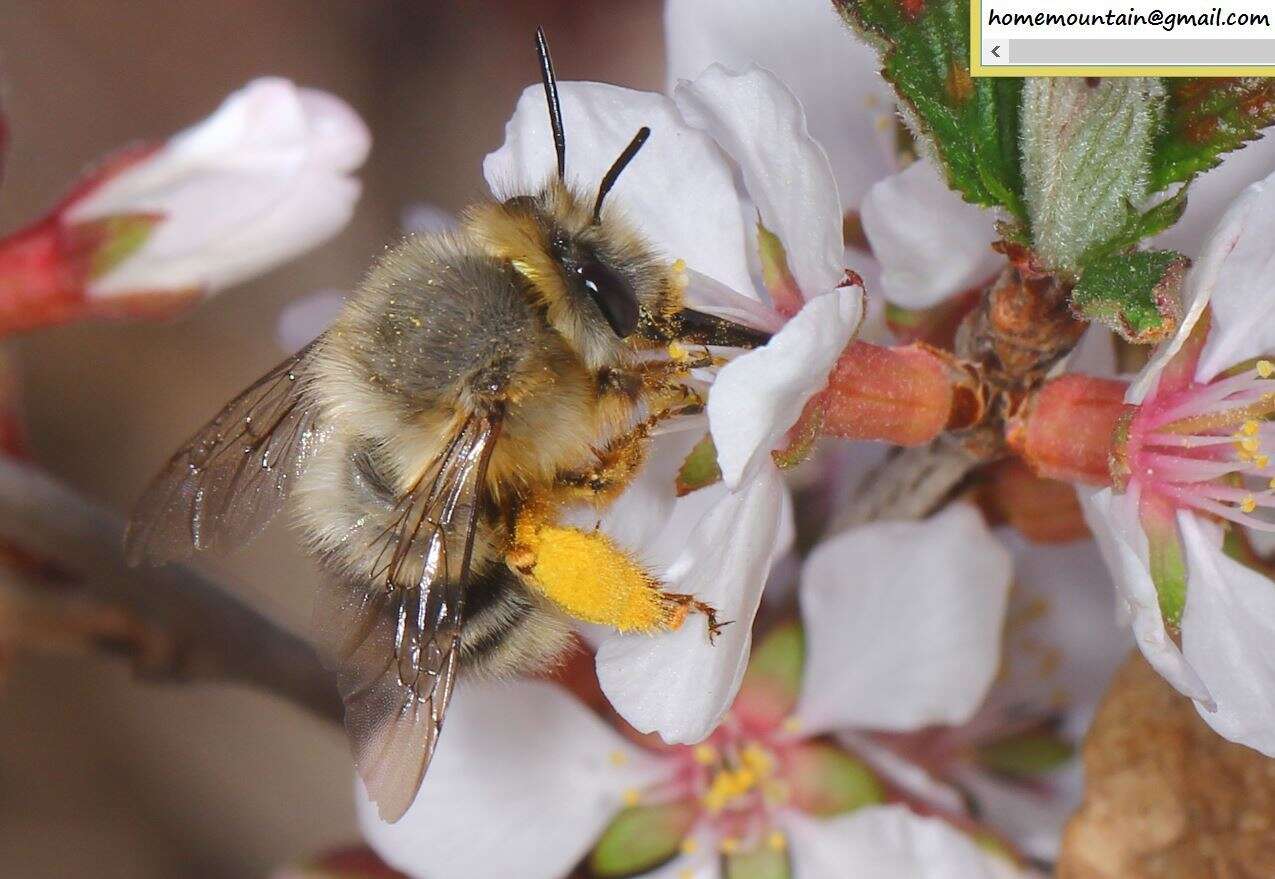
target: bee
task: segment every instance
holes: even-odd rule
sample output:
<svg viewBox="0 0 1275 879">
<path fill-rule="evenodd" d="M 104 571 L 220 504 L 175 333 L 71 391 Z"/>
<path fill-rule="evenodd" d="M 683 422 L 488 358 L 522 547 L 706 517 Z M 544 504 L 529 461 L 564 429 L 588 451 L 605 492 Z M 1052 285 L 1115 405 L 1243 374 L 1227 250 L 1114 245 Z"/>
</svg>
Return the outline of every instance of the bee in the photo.
<svg viewBox="0 0 1275 879">
<path fill-rule="evenodd" d="M 250 540 L 291 498 L 306 541 L 323 571 L 315 609 L 317 635 L 336 673 L 356 765 L 384 820 L 396 821 L 414 800 L 434 751 L 457 676 L 507 676 L 547 667 L 568 648 L 573 617 L 644 632 L 675 628 L 691 613 L 707 614 L 710 636 L 720 627 L 712 607 L 672 592 L 600 532 L 575 529 L 558 521 L 563 506 L 584 500 L 602 508 L 624 490 L 641 466 L 656 424 L 703 408 L 703 401 L 686 378 L 713 360 L 708 346 L 755 347 L 768 340 L 764 332 L 683 306 L 681 275 L 606 202 L 607 195 L 651 134 L 642 127 L 589 196 L 565 183 L 566 141 L 553 66 L 542 30 L 535 40 L 557 157 L 557 174 L 536 191 L 469 207 L 456 232 L 410 237 L 381 256 L 326 332 L 239 395 L 172 457 L 137 504 L 126 540 L 130 560 L 163 563 L 209 548 L 234 548 Z"/>
</svg>

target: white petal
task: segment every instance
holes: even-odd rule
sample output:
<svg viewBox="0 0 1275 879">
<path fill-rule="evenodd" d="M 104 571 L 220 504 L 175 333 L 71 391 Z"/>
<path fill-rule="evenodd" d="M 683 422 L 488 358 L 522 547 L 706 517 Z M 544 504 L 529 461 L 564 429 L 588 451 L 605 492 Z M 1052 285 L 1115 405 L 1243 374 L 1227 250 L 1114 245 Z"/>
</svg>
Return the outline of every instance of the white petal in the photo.
<svg viewBox="0 0 1275 879">
<path fill-rule="evenodd" d="M 968 813 L 967 801 L 959 790 L 938 779 L 922 766 L 882 745 L 870 734 L 854 730 L 841 730 L 836 735 L 836 739 L 865 761 L 891 784 L 896 785 L 908 794 L 953 815 L 963 815 Z"/>
<path fill-rule="evenodd" d="M 811 135 L 825 147 L 845 205 L 853 210 L 871 184 L 895 170 L 893 151 L 895 125 L 893 95 L 878 72 L 880 66 L 875 50 L 853 35 L 826 0 L 786 0 L 779 15 L 772 0 L 670 0 L 664 5 L 670 91 L 680 79 L 695 79 L 714 61 L 737 71 L 754 63 L 772 71 L 793 90 L 804 106 Z"/>
<path fill-rule="evenodd" d="M 861 203 L 863 228 L 881 265 L 882 294 L 886 300 L 906 308 L 921 309 L 935 305 L 947 298 L 990 279 L 1004 258 L 990 249 L 997 236 L 994 226 L 995 214 L 966 202 L 953 192 L 928 160 L 918 160 L 904 170 L 875 184 Z"/>
<path fill-rule="evenodd" d="M 1010 618 L 1019 621 L 1005 633 L 1006 667 L 989 700 L 1004 708 L 1004 713 L 1031 714 L 1043 718 L 1062 707 L 1086 710 L 1102 697 L 1110 679 L 1132 647 L 1128 630 L 1118 625 L 1111 609 L 1113 581 L 1094 542 L 1079 540 L 1057 545 L 1032 544 L 1013 529 L 1003 528 L 996 533 L 1014 556 L 1015 586 L 1010 599 Z"/>
<path fill-rule="evenodd" d="M 1187 599 L 1182 622 L 1183 653 L 1206 683 L 1218 706 L 1214 712 L 1196 706 L 1202 718 L 1220 735 L 1275 757 L 1275 584 L 1270 579 L 1223 554 L 1220 529 L 1185 513 L 1179 519 L 1186 551 L 1189 574 Z"/>
<path fill-rule="evenodd" d="M 789 269 L 806 298 L 832 290 L 844 277 L 843 212 L 831 166 L 822 148 L 808 134 L 802 106 L 786 85 L 768 71 L 753 67 L 737 75 L 715 64 L 693 81 L 679 83 L 673 96 L 687 123 L 708 132 L 741 169 L 746 189 L 765 226 L 783 242 Z"/>
<path fill-rule="evenodd" d="M 1125 396 L 1126 402 L 1141 403 L 1155 388 L 1162 370 L 1183 345 L 1206 307 L 1213 301 L 1214 323 L 1196 371 L 1196 377 L 1205 380 L 1249 355 L 1238 357 L 1209 372 L 1205 369 L 1211 350 L 1215 361 L 1218 353 L 1228 357 L 1227 351 L 1219 352 L 1217 343 L 1222 323 L 1229 322 L 1234 334 L 1236 304 L 1243 305 L 1229 289 L 1237 280 L 1251 288 L 1253 279 L 1249 276 L 1255 258 L 1261 260 L 1261 253 L 1253 254 L 1251 245 L 1240 251 L 1238 262 L 1232 258 L 1249 225 L 1250 215 L 1257 207 L 1262 191 L 1261 184 L 1255 184 L 1244 191 L 1229 208 L 1211 234 L 1184 281 L 1183 292 L 1184 316 L 1173 338 L 1157 348 L 1155 354 L 1131 385 Z M 1252 290 L 1248 289 L 1242 300 L 1251 300 Z"/>
<path fill-rule="evenodd" d="M 560 687 L 528 679 L 510 684 L 487 684 L 462 688 L 454 697 L 438 749 L 418 798 L 397 824 L 382 823 L 360 784 L 356 782 L 356 801 L 363 835 L 381 858 L 394 867 L 418 879 L 559 879 L 586 853 L 623 803 L 624 790 L 656 781 L 662 768 L 658 760 L 630 743 Z"/>
<path fill-rule="evenodd" d="M 669 530 L 684 548 L 664 578 L 672 590 L 690 593 L 718 609 L 721 622 L 730 621 L 713 643 L 709 643 L 705 617 L 692 615 L 679 630 L 655 636 L 639 635 L 618 636 L 601 646 L 597 654 L 597 671 L 603 692 L 623 718 L 641 732 L 658 732 L 668 743 L 697 743 L 711 733 L 734 700 L 746 668 L 751 642 L 751 628 L 776 544 L 784 491 L 776 469 L 769 468 L 735 493 L 717 487 L 694 492 L 690 497 L 716 491 L 719 499 L 691 531 L 677 525 Z"/>
<path fill-rule="evenodd" d="M 999 667 L 1001 634 L 1012 572 L 1009 555 L 988 530 L 979 513 L 967 504 L 955 504 L 924 522 L 879 522 L 853 529 L 817 545 L 802 572 L 801 604 L 807 647 L 802 696 L 796 714 L 804 729 L 818 732 L 854 727 L 905 732 L 932 724 L 964 722 L 979 707 Z"/>
<path fill-rule="evenodd" d="M 1241 361 L 1275 352 L 1275 297 L 1271 296 L 1271 280 L 1275 275 L 1275 249 L 1270 245 L 1275 239 L 1275 178 L 1274 174 L 1247 188 L 1227 212 L 1206 247 L 1201 263 L 1212 288 L 1211 300 L 1213 323 L 1196 371 L 1196 379 L 1204 382 Z"/>
<path fill-rule="evenodd" d="M 1085 517 L 1128 611 L 1136 643 L 1146 659 L 1170 684 L 1189 697 L 1210 702 L 1209 690 L 1169 636 L 1160 610 L 1157 592 L 1149 570 L 1149 546 L 1138 517 L 1138 497 L 1135 488 L 1123 495 L 1115 495 L 1109 487 L 1098 491 L 1079 489 L 1078 494 Z"/>
<path fill-rule="evenodd" d="M 828 819 L 811 818 L 796 812 L 784 813 L 785 825 L 790 837 L 790 852 L 794 879 L 824 879 L 828 877 L 853 877 L 857 879 L 992 879 L 987 858 L 972 840 L 938 818 L 922 818 L 901 805 L 862 808 L 845 815 Z"/>
<path fill-rule="evenodd" d="M 1275 137 L 1264 136 L 1240 149 L 1223 155 L 1221 164 L 1199 176 L 1191 185 L 1186 210 L 1180 221 L 1154 240 L 1155 246 L 1174 249 L 1191 256 L 1201 253 L 1205 242 L 1228 207 L 1248 185 L 1265 177 L 1275 171 Z"/>
<path fill-rule="evenodd" d="M 419 234 L 434 234 L 455 229 L 459 222 L 454 212 L 437 205 L 424 202 L 407 205 L 400 214 L 400 226 L 405 232 Z"/>
<path fill-rule="evenodd" d="M 856 331 L 863 311 L 862 290 L 849 287 L 811 299 L 765 346 L 741 355 L 722 367 L 710 391 L 707 412 L 723 478 L 728 486 L 736 488 L 762 468 L 771 466 L 765 458 L 799 417 L 806 403 L 827 385 L 828 375 Z"/>
<path fill-rule="evenodd" d="M 1117 360 L 1117 351 L 1114 333 L 1101 323 L 1095 321 L 1091 323 L 1074 350 L 1066 359 L 1065 371 L 1107 378 L 1116 378 L 1120 375 Z"/>
<path fill-rule="evenodd" d="M 329 326 L 343 308 L 346 298 L 345 291 L 334 289 L 322 289 L 287 303 L 281 312 L 276 329 L 277 338 L 281 349 L 290 352 L 296 352 L 313 340 Z"/>
<path fill-rule="evenodd" d="M 141 248 L 90 285 L 90 296 L 100 297 L 141 292 L 198 289 L 214 291 L 253 276 L 324 241 L 347 223 L 361 188 L 347 173 L 362 163 L 371 142 L 365 127 L 353 110 L 332 95 L 296 87 L 284 79 L 262 79 L 233 94 L 212 117 L 176 136 L 153 154 L 113 176 L 69 208 L 63 221 L 72 224 L 120 214 L 156 213 L 164 216 Z"/>
<path fill-rule="evenodd" d="M 746 247 L 752 232 L 746 229 L 730 163 L 709 136 L 686 125 L 672 101 L 665 96 L 596 83 L 560 81 L 559 86 L 567 145 L 567 181 L 585 192 L 594 192 L 603 176 L 640 127 L 649 125 L 652 133 L 646 145 L 620 177 L 607 204 L 622 211 L 670 260 L 683 257 L 689 266 L 740 292 L 752 289 Z M 484 174 L 492 191 L 504 195 L 536 192 L 557 170 L 543 90 L 537 85 L 525 89 L 507 126 L 504 145 L 484 159 Z"/>
<path fill-rule="evenodd" d="M 1046 777 L 1034 779 L 1032 784 L 1016 784 L 1006 779 L 965 767 L 958 767 L 956 780 L 975 800 L 981 821 L 1007 837 L 1025 854 L 1041 860 L 1057 860 L 1063 826 L 1080 804 L 1083 790 L 1083 772 L 1079 760 L 1073 760 L 1065 768 Z"/>
<path fill-rule="evenodd" d="M 703 312 L 727 318 L 746 325 L 772 332 L 778 331 L 784 324 L 784 318 L 756 296 L 755 291 L 750 287 L 746 292 L 738 292 L 715 280 L 692 269 L 687 269 L 687 287 L 684 292 L 684 300 L 686 305 Z"/>
</svg>

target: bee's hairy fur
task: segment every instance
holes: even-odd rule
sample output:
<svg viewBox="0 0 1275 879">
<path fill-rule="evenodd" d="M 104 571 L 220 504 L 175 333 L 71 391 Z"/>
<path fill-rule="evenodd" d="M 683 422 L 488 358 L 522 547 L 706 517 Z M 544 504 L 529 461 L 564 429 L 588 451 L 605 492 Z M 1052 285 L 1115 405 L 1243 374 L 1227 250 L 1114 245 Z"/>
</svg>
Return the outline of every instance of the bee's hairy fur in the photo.
<svg viewBox="0 0 1275 879">
<path fill-rule="evenodd" d="M 640 388 L 613 378 L 636 363 L 648 342 L 617 336 L 595 304 L 574 285 L 565 264 L 586 259 L 602 263 L 631 287 L 643 315 L 666 315 L 680 308 L 680 295 L 667 264 L 615 213 L 606 210 L 595 224 L 589 200 L 553 180 L 540 193 L 471 207 L 454 233 L 411 237 L 389 250 L 373 267 L 315 353 L 309 384 L 330 435 L 298 484 L 298 511 L 311 545 L 329 572 L 355 590 L 370 590 L 366 541 L 348 539 L 353 532 L 380 533 L 391 520 L 393 500 L 409 489 L 425 464 L 437 458 L 456 424 L 473 414 L 501 413 L 503 427 L 491 458 L 475 540 L 461 653 L 464 673 L 500 675 L 552 664 L 571 638 L 566 618 L 546 599 L 529 591 L 503 561 L 510 542 L 510 510 L 531 493 L 548 489 L 562 472 L 586 470 L 598 463 L 595 450 L 634 423 L 641 411 Z"/>
</svg>

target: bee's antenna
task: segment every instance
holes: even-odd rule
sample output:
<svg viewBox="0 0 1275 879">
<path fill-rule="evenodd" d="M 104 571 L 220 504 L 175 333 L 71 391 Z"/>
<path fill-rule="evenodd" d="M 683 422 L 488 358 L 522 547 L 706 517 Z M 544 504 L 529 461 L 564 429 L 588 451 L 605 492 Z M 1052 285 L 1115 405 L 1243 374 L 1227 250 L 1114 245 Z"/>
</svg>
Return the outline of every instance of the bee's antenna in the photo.
<svg viewBox="0 0 1275 879">
<path fill-rule="evenodd" d="M 605 198 L 612 188 L 621 174 L 643 146 L 651 134 L 649 127 L 643 126 L 616 160 L 605 175 L 599 187 L 593 213 L 593 223 L 599 222 L 602 206 Z"/>
<path fill-rule="evenodd" d="M 557 160 L 557 171 L 559 180 L 565 180 L 565 167 L 566 145 L 560 102 L 552 61 L 543 28 L 538 26 L 536 33 L 537 52 L 540 64 L 542 81 L 547 101 Z"/>
</svg>

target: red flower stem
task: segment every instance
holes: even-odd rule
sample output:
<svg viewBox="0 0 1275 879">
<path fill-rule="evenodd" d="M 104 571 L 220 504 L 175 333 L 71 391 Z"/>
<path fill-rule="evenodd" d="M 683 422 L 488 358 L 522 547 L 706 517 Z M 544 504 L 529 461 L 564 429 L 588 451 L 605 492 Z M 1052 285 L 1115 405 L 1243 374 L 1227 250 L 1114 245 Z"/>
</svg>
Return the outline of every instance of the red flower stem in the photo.
<svg viewBox="0 0 1275 879">
<path fill-rule="evenodd" d="M 56 217 L 49 217 L 0 240 L 0 336 L 63 323 L 79 317 L 85 310 L 82 263 L 67 246 Z"/>
<path fill-rule="evenodd" d="M 821 430 L 824 434 L 851 439 L 884 441 L 903 446 L 916 446 L 929 442 L 945 430 L 969 426 L 982 416 L 982 403 L 977 381 L 950 355 L 920 343 L 892 348 L 856 341 L 847 348 L 832 371 L 827 388 L 815 399 L 822 412 Z"/>
<path fill-rule="evenodd" d="M 1109 460 L 1117 421 L 1125 409 L 1124 396 L 1128 386 L 1124 382 L 1073 374 L 1048 381 L 1036 392 L 1025 407 L 1006 425 L 1006 437 L 1009 444 L 1038 474 L 1050 478 L 1095 485 L 1111 484 Z"/>
</svg>

